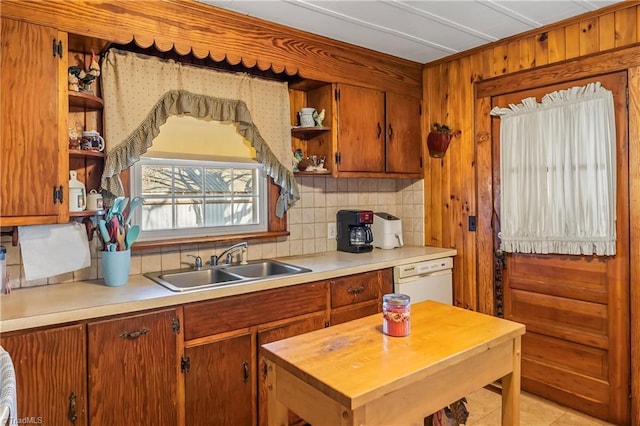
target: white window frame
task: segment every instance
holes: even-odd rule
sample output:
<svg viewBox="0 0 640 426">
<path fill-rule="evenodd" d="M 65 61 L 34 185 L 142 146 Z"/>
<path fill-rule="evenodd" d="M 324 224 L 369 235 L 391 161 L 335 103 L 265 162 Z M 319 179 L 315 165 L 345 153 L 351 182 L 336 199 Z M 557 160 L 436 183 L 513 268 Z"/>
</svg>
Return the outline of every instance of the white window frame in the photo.
<svg viewBox="0 0 640 426">
<path fill-rule="evenodd" d="M 258 178 L 256 184 L 256 189 L 258 196 L 258 203 L 257 224 L 187 228 L 145 231 L 141 229 L 139 240 L 143 241 L 208 236 L 221 236 L 257 232 L 266 232 L 268 228 L 268 209 L 267 176 L 262 165 L 254 161 L 238 159 L 221 161 L 213 159 L 166 158 L 165 156 L 154 156 L 152 157 L 142 157 L 131 169 L 131 198 L 142 195 L 142 166 L 147 165 L 177 166 L 254 169 L 258 171 Z M 142 206 L 134 212 L 131 222 L 140 224 L 142 220 Z"/>
</svg>

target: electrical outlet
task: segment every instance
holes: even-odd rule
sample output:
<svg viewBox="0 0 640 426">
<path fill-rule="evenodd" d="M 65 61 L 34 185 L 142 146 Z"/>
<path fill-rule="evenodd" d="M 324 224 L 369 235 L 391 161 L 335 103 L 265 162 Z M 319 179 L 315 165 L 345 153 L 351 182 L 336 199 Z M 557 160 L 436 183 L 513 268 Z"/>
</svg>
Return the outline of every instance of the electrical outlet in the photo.
<svg viewBox="0 0 640 426">
<path fill-rule="evenodd" d="M 328 223 L 327 226 L 327 239 L 335 239 L 336 237 L 336 223 Z"/>
<path fill-rule="evenodd" d="M 476 217 L 477 216 L 469 216 L 469 231 L 474 232 L 476 231 L 477 224 Z"/>
</svg>

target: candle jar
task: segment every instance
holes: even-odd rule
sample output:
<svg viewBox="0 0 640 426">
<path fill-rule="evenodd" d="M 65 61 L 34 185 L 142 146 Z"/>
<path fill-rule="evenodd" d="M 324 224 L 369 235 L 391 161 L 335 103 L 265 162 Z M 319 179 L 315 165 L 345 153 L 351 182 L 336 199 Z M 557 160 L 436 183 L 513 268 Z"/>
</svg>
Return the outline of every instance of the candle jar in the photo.
<svg viewBox="0 0 640 426">
<path fill-rule="evenodd" d="M 408 295 L 392 293 L 390 294 L 383 295 L 383 333 L 390 336 L 398 337 L 406 336 L 410 334 L 410 298 Z"/>
</svg>

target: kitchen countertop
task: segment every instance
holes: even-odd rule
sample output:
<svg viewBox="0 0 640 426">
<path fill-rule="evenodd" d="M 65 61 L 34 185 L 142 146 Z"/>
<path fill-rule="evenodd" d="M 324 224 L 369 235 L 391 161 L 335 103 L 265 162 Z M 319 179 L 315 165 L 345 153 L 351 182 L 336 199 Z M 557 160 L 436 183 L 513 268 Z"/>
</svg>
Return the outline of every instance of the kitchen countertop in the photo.
<svg viewBox="0 0 640 426">
<path fill-rule="evenodd" d="M 107 316 L 172 306 L 304 283 L 328 279 L 411 263 L 457 255 L 456 249 L 432 247 L 406 247 L 389 250 L 375 249 L 371 252 L 355 254 L 336 251 L 316 254 L 276 258 L 280 261 L 311 269 L 311 272 L 222 287 L 180 292 L 173 292 L 142 275 L 131 275 L 126 285 L 121 287 L 106 287 L 102 280 L 83 281 L 14 290 L 10 295 L 0 295 L 0 333 L 61 324 Z"/>
</svg>

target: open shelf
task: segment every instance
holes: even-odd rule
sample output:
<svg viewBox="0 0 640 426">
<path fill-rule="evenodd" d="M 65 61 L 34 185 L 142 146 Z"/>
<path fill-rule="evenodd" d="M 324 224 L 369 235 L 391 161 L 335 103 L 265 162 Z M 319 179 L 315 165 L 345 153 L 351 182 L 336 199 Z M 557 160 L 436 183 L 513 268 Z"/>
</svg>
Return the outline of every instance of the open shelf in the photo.
<svg viewBox="0 0 640 426">
<path fill-rule="evenodd" d="M 87 157 L 104 158 L 105 155 L 104 152 L 92 150 L 83 150 L 69 149 L 69 155 L 71 156 L 82 157 Z"/>
<path fill-rule="evenodd" d="M 69 212 L 69 216 L 73 218 L 80 217 L 90 217 L 100 215 L 104 215 L 106 211 L 102 210 L 95 211 L 91 210 L 83 210 L 85 211 L 77 212 Z"/>
<path fill-rule="evenodd" d="M 321 133 L 331 130 L 331 127 L 292 127 L 291 132 L 292 136 L 302 139 L 307 139 Z"/>
<path fill-rule="evenodd" d="M 331 175 L 331 171 L 329 170 L 326 170 L 322 171 L 302 171 L 294 172 L 294 175 L 308 175 L 306 176 L 315 175 Z"/>
<path fill-rule="evenodd" d="M 70 112 L 82 112 L 86 110 L 102 110 L 104 103 L 102 99 L 94 95 L 88 93 L 82 92 L 69 91 L 69 108 Z"/>
</svg>

